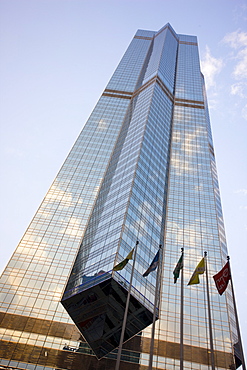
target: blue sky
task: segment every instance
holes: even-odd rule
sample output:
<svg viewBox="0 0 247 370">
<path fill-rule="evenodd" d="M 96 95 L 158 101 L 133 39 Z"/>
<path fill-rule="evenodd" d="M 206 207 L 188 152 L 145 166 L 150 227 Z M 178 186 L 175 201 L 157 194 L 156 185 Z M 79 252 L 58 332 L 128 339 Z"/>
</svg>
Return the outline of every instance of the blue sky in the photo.
<svg viewBox="0 0 247 370">
<path fill-rule="evenodd" d="M 2 178 L 1 187 L 1 252 L 0 271 L 4 267 L 28 225 L 108 81 L 137 29 L 158 30 L 169 21 L 177 33 L 196 35 L 198 39 L 203 72 L 205 76 L 225 223 L 227 238 L 244 346 L 247 350 L 247 290 L 246 286 L 247 274 L 247 96 L 247 0 L 186 0 L 111 0 L 0 0 L 0 54 L 0 117 L 1 123 L 0 162 Z"/>
</svg>

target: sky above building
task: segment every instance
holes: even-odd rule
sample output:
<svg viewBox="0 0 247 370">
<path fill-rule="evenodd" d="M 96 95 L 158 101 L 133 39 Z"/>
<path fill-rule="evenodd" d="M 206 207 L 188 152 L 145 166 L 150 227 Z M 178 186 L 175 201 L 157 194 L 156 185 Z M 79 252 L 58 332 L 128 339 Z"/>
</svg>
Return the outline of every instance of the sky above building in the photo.
<svg viewBox="0 0 247 370">
<path fill-rule="evenodd" d="M 247 1 L 240 0 L 54 0 L 0 0 L 0 87 L 0 106 L 1 134 L 0 150 L 1 188 L 1 213 L 0 272 L 3 269 L 19 241 L 101 94 L 137 29 L 158 30 L 169 22 L 177 33 L 194 35 L 198 37 L 202 71 L 205 77 L 215 149 L 227 239 L 244 346 L 247 350 L 247 267 L 247 79 Z"/>
</svg>

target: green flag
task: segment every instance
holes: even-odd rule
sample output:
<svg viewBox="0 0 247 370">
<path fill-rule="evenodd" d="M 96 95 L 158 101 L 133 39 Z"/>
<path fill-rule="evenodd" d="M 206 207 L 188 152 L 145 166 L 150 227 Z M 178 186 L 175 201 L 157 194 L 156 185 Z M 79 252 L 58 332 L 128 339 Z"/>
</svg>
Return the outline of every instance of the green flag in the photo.
<svg viewBox="0 0 247 370">
<path fill-rule="evenodd" d="M 179 259 L 175 268 L 173 272 L 174 278 L 174 283 L 176 283 L 178 278 L 179 278 L 180 271 L 183 267 L 183 254 L 182 254 Z"/>
<path fill-rule="evenodd" d="M 113 271 L 118 271 L 123 269 L 131 258 L 132 260 L 133 258 L 134 247 L 131 252 L 127 255 L 127 257 L 113 268 Z"/>
</svg>

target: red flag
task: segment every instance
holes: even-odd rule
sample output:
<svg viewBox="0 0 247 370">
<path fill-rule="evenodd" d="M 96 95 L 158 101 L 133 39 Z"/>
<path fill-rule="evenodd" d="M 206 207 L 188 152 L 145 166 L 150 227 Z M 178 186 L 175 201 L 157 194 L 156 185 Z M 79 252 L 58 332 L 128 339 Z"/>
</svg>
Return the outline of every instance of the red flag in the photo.
<svg viewBox="0 0 247 370">
<path fill-rule="evenodd" d="M 216 287 L 220 295 L 222 295 L 226 289 L 229 281 L 231 279 L 230 270 L 229 260 L 225 265 L 217 274 L 213 276 L 214 282 L 215 280 Z"/>
</svg>

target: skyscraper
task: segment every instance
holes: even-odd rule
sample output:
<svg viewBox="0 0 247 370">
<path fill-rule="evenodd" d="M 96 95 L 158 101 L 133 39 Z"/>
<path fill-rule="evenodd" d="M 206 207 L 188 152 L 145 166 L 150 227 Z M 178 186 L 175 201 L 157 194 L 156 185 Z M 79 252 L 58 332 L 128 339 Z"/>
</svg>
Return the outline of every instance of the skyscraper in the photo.
<svg viewBox="0 0 247 370">
<path fill-rule="evenodd" d="M 27 369 L 114 369 L 116 354 L 113 350 L 118 342 L 126 296 L 130 281 L 132 261 L 124 269 L 114 272 L 112 268 L 129 254 L 138 241 L 131 293 L 130 315 L 126 329 L 126 343 L 123 351 L 121 369 L 145 369 L 148 363 L 151 331 L 150 326 L 154 300 L 157 271 L 144 278 L 143 274 L 162 244 L 162 276 L 156 328 L 153 369 L 179 369 L 180 280 L 174 285 L 172 272 L 180 255 L 180 250 L 184 247 L 184 276 L 188 280 L 206 250 L 208 255 L 213 338 L 216 368 L 221 369 L 234 368 L 236 348 L 238 339 L 230 289 L 219 297 L 211 277 L 220 270 L 227 258 L 227 251 L 204 82 L 200 69 L 197 41 L 195 36 L 177 35 L 168 23 L 159 32 L 138 30 L 91 115 L 45 197 L 1 277 L 1 319 L 0 365 L 4 367 Z M 210 344 L 205 279 L 202 275 L 200 285 L 184 287 L 184 369 L 210 369 Z"/>
</svg>

